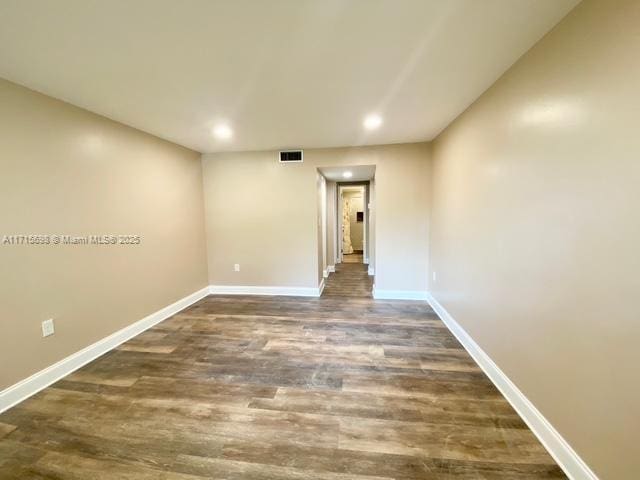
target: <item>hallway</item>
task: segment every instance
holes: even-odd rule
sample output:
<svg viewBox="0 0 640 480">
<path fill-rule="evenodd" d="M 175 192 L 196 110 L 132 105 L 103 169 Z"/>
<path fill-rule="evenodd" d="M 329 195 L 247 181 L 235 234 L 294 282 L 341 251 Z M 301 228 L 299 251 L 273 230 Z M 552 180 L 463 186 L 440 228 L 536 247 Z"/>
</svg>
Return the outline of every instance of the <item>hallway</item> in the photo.
<svg viewBox="0 0 640 480">
<path fill-rule="evenodd" d="M 336 265 L 336 271 L 330 275 L 325 281 L 325 285 L 322 296 L 349 297 L 359 297 L 372 298 L 373 277 L 368 275 L 368 265 L 361 263 L 342 263 Z"/>
</svg>

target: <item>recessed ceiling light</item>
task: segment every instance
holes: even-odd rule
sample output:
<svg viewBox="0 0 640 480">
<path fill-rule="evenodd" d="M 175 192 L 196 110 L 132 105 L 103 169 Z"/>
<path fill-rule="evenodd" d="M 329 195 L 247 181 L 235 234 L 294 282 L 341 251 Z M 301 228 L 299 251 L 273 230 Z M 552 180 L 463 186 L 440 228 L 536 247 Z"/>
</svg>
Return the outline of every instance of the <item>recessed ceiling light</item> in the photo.
<svg viewBox="0 0 640 480">
<path fill-rule="evenodd" d="M 364 120 L 363 124 L 366 129 L 370 130 L 374 130 L 378 128 L 382 123 L 382 119 L 379 115 L 375 114 L 372 114 L 367 116 Z"/>
<path fill-rule="evenodd" d="M 346 178 L 351 178 L 353 175 L 351 171 L 346 171 L 343 173 L 343 177 Z"/>
<path fill-rule="evenodd" d="M 216 126 L 213 131 L 213 133 L 216 137 L 217 138 L 223 140 L 229 139 L 233 136 L 233 132 L 231 128 L 227 125 L 223 124 Z"/>
</svg>

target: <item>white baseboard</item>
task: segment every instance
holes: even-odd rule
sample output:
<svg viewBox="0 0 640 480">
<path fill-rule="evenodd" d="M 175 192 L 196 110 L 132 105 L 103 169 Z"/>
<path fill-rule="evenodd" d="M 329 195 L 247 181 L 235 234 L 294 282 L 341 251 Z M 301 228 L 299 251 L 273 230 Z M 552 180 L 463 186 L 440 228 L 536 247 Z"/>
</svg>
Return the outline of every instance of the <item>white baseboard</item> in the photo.
<svg viewBox="0 0 640 480">
<path fill-rule="evenodd" d="M 209 294 L 209 288 L 205 287 L 150 315 L 118 331 L 75 353 L 15 384 L 0 392 L 0 413 L 12 407 L 71 373 L 130 339 L 191 305 Z"/>
<path fill-rule="evenodd" d="M 324 278 L 323 278 L 320 283 L 318 290 L 319 290 L 319 295 L 317 296 L 321 296 L 325 286 L 325 282 Z"/>
<path fill-rule="evenodd" d="M 374 287 L 373 290 L 373 299 L 382 299 L 405 300 L 427 300 L 427 291 L 416 291 L 394 290 L 381 290 Z"/>
<path fill-rule="evenodd" d="M 226 295 L 271 295 L 292 296 L 315 297 L 319 297 L 321 292 L 319 287 L 287 287 L 265 286 L 235 286 L 209 285 L 209 293 L 213 295 L 225 294 Z"/>
<path fill-rule="evenodd" d="M 373 276 L 374 274 L 374 267 L 370 265 L 368 268 L 368 274 L 369 276 Z"/>
<path fill-rule="evenodd" d="M 335 272 L 335 265 L 330 265 L 328 266 L 327 267 L 327 271 L 328 273 L 332 273 Z"/>
<path fill-rule="evenodd" d="M 431 294 L 427 294 L 427 301 L 452 333 L 457 338 L 472 357 L 533 432 L 570 479 L 575 480 L 599 480 L 587 465 L 541 413 L 527 398 L 482 349 Z"/>
</svg>

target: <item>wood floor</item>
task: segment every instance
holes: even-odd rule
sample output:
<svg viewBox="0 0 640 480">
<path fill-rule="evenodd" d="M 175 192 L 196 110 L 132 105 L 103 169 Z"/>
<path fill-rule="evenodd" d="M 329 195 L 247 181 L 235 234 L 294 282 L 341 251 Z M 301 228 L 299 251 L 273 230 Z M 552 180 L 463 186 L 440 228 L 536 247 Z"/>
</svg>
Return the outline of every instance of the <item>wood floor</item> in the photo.
<svg viewBox="0 0 640 480">
<path fill-rule="evenodd" d="M 340 263 L 336 265 L 336 271 L 330 275 L 325 280 L 325 286 L 322 295 L 324 297 L 332 296 L 347 297 L 351 297 L 372 298 L 373 277 L 368 275 L 367 269 L 367 265 L 360 263 Z"/>
<path fill-rule="evenodd" d="M 212 296 L 156 326 L 0 416 L 0 479 L 59 479 L 98 480 L 105 479 L 179 480 L 218 479 L 241 480 L 527 479 L 566 478 L 536 439 L 428 306 L 422 302 L 381 301 L 328 295 L 321 298 Z"/>
<path fill-rule="evenodd" d="M 352 254 L 344 254 L 343 257 L 343 263 L 358 263 L 362 264 L 363 262 L 363 254 L 361 253 L 354 253 Z"/>
</svg>

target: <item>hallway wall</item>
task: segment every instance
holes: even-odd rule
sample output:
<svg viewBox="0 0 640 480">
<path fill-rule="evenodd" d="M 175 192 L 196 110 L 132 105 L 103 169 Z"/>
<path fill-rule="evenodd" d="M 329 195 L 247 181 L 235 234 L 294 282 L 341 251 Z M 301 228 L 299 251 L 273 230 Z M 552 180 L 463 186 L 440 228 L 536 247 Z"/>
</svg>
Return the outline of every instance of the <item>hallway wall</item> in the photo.
<svg viewBox="0 0 640 480">
<path fill-rule="evenodd" d="M 324 277 L 324 272 L 327 268 L 326 251 L 326 223 L 327 219 L 326 214 L 327 200 L 326 179 L 316 170 L 317 184 L 316 182 L 317 196 L 316 202 L 317 214 L 317 253 L 318 257 L 317 268 L 317 272 L 318 286 Z"/>
<path fill-rule="evenodd" d="M 556 428 L 602 479 L 636 479 L 640 468 L 636 440 L 639 425 L 640 385 L 638 378 L 640 327 L 637 298 L 640 287 L 640 188 L 640 138 L 638 134 L 640 69 L 640 2 L 634 0 L 584 1 L 523 57 L 471 107 L 439 136 L 434 146 L 432 252 L 430 269 L 437 275 L 429 290 Z"/>
<path fill-rule="evenodd" d="M 375 242 L 376 288 L 424 292 L 427 286 L 429 218 L 423 214 L 429 207 L 429 190 L 424 186 L 430 183 L 430 144 L 419 143 L 351 148 L 309 149 L 304 151 L 304 163 L 279 164 L 277 152 L 235 152 L 203 155 L 203 162 L 209 272 L 210 284 L 218 285 L 318 287 L 318 210 L 317 167 L 349 165 L 376 165 L 376 218 L 377 226 Z M 235 262 L 241 265 L 241 272 L 233 272 Z"/>
<path fill-rule="evenodd" d="M 326 240 L 327 248 L 327 266 L 335 266 L 336 262 L 336 238 L 337 234 L 336 230 L 337 222 L 337 182 L 326 180 L 326 198 L 327 228 L 326 232 L 327 234 Z"/>
</svg>

